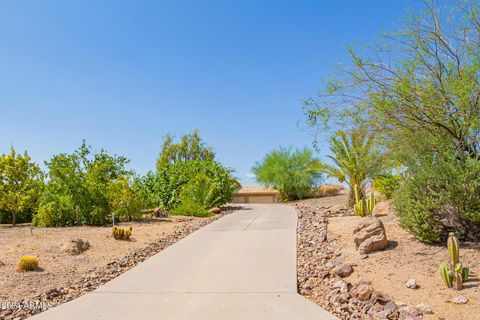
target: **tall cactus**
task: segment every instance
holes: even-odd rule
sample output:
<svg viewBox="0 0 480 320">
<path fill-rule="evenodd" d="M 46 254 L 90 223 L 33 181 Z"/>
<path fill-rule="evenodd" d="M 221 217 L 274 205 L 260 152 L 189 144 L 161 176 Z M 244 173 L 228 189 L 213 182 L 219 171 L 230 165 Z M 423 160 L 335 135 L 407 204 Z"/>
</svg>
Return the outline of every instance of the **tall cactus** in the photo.
<svg viewBox="0 0 480 320">
<path fill-rule="evenodd" d="M 369 197 L 365 200 L 361 195 L 359 186 L 356 184 L 354 187 L 355 201 L 354 210 L 356 215 L 364 217 L 364 216 L 372 214 L 374 206 L 375 206 L 376 202 L 373 192 L 370 193 Z"/>
<path fill-rule="evenodd" d="M 376 204 L 376 200 L 374 195 L 373 192 L 370 192 L 369 198 L 368 196 L 366 203 L 367 201 L 367 210 L 369 215 L 372 215 L 373 211 L 374 208 Z"/>
<path fill-rule="evenodd" d="M 442 278 L 444 282 L 447 287 L 452 288 L 452 287 L 456 290 L 461 290 L 463 287 L 463 282 L 467 280 L 469 276 L 469 268 L 463 267 L 459 261 L 460 251 L 459 246 L 459 242 L 454 233 L 450 233 L 447 241 L 447 245 L 450 257 L 450 263 L 444 263 L 440 264 L 440 273 Z"/>
<path fill-rule="evenodd" d="M 449 251 L 450 257 L 450 264 L 453 269 L 459 262 L 459 246 L 458 239 L 456 238 L 454 233 L 449 233 L 449 236 L 447 242 L 447 246 Z"/>
</svg>

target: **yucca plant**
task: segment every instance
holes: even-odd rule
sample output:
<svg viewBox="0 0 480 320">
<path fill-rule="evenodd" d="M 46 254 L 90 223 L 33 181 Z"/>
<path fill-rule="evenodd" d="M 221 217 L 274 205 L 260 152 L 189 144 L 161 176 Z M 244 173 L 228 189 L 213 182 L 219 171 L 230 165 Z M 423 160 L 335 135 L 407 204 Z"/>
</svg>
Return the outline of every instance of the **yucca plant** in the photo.
<svg viewBox="0 0 480 320">
<path fill-rule="evenodd" d="M 350 189 L 349 200 L 349 204 L 352 208 L 355 203 L 355 185 L 358 185 L 360 198 L 364 199 L 366 185 L 370 179 L 374 178 L 382 174 L 385 164 L 377 148 L 374 135 L 370 134 L 365 130 L 360 129 L 347 132 L 339 130 L 330 140 L 330 149 L 333 154 L 328 156 L 333 162 L 333 164 L 322 163 L 321 170 L 326 174 L 337 179 L 341 182 L 346 182 Z"/>
</svg>

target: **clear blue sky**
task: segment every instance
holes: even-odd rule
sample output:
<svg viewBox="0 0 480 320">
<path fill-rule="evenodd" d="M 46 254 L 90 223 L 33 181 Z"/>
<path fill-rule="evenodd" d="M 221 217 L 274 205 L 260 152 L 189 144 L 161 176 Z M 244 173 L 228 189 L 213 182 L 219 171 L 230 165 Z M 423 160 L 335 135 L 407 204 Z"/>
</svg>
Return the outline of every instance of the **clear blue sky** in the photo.
<svg viewBox="0 0 480 320">
<path fill-rule="evenodd" d="M 252 165 L 268 151 L 278 146 L 310 147 L 313 139 L 307 131 L 298 128 L 297 122 L 302 121 L 302 100 L 315 94 L 320 86 L 319 79 L 333 72 L 335 64 L 347 61 L 346 49 L 355 41 L 373 43 L 381 31 L 395 29 L 413 2 L 407 1 L 365 0 L 361 1 L 146 1 L 5 1 L 0 1 L 0 152 L 8 152 L 10 144 L 22 152 L 26 148 L 34 160 L 41 163 L 58 152 L 71 152 L 84 139 L 97 150 L 103 148 L 112 153 L 124 155 L 131 160 L 130 167 L 142 174 L 154 168 L 163 137 L 168 132 L 179 135 L 198 128 L 202 137 L 216 150 L 219 160 L 236 171 L 237 176 L 246 185 L 254 182 L 249 175 Z"/>
</svg>

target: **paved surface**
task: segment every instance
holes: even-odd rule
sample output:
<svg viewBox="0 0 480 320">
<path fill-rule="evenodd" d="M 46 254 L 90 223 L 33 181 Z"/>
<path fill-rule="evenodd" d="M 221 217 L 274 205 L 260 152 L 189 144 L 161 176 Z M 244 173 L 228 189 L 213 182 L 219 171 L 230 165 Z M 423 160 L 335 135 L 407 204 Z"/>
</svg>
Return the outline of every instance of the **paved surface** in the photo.
<svg viewBox="0 0 480 320">
<path fill-rule="evenodd" d="M 215 319 L 239 320 L 258 319 L 286 320 L 297 319 L 338 319 L 296 293 L 296 213 L 292 207 L 268 204 L 248 204 L 237 212 L 224 217 L 197 231 L 94 291 L 73 301 L 59 306 L 32 318 L 36 320 L 45 319 L 146 319 Z"/>
</svg>

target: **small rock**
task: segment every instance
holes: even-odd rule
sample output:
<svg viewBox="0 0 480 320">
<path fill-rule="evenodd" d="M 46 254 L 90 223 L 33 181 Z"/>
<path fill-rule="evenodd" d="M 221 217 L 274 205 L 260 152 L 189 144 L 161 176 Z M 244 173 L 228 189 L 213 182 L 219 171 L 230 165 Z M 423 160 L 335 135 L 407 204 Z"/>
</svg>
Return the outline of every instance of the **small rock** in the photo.
<svg viewBox="0 0 480 320">
<path fill-rule="evenodd" d="M 354 271 L 352 266 L 350 264 L 346 263 L 345 263 L 343 264 L 342 264 L 333 269 L 333 273 L 343 278 L 350 276 L 353 272 Z"/>
<path fill-rule="evenodd" d="M 423 314 L 433 314 L 433 308 L 431 306 L 421 303 L 423 304 L 419 304 L 415 307 Z"/>
<path fill-rule="evenodd" d="M 209 212 L 215 214 L 221 214 L 222 212 L 220 208 L 216 207 L 209 209 Z"/>
<path fill-rule="evenodd" d="M 0 267 L 5 266 L 5 262 L 4 264 L 0 259 Z"/>
<path fill-rule="evenodd" d="M 466 304 L 468 302 L 468 298 L 462 295 L 455 297 L 453 300 L 454 303 L 459 304 Z"/>
<path fill-rule="evenodd" d="M 360 257 L 360 259 L 365 259 L 369 257 L 369 255 L 367 254 L 361 254 Z"/>
<path fill-rule="evenodd" d="M 373 290 L 371 286 L 366 284 L 362 284 L 353 290 L 352 291 L 352 295 L 356 297 L 358 300 L 363 301 L 368 301 L 371 297 L 373 293 Z"/>
<path fill-rule="evenodd" d="M 399 320 L 419 320 L 422 318 L 421 317 L 417 309 L 413 307 L 409 306 L 404 306 L 399 308 Z"/>
<path fill-rule="evenodd" d="M 71 255 L 78 255 L 89 249 L 91 247 L 89 241 L 78 238 L 79 239 L 72 239 L 64 240 L 62 244 L 61 245 L 62 250 L 67 253 Z"/>
<path fill-rule="evenodd" d="M 345 283 L 345 281 L 341 280 L 339 280 L 335 282 L 332 287 L 335 288 L 342 288 L 342 287 Z"/>
<path fill-rule="evenodd" d="M 412 289 L 417 289 L 418 285 L 417 287 L 416 279 L 411 278 L 411 279 L 408 280 L 405 284 L 406 287 Z"/>
<path fill-rule="evenodd" d="M 376 204 L 372 213 L 373 214 L 371 215 L 376 217 L 389 215 L 391 211 L 390 202 L 386 201 L 381 201 Z"/>
</svg>

